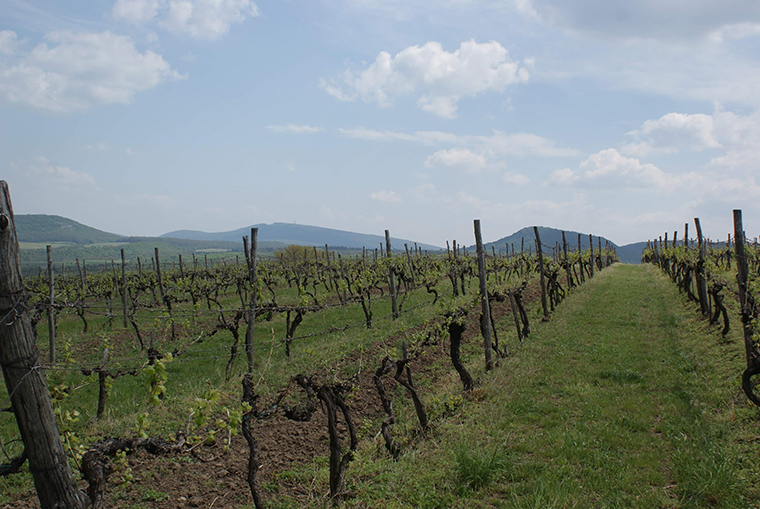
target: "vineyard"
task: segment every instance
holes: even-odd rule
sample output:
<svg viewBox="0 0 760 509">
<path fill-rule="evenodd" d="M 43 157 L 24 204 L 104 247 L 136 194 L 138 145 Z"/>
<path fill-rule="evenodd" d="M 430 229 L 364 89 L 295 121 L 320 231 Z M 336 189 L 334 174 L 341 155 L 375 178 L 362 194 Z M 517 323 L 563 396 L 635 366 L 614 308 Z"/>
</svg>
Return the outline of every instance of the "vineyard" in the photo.
<svg viewBox="0 0 760 509">
<path fill-rule="evenodd" d="M 537 322 L 546 321 L 569 293 L 617 260 L 607 245 L 574 250 L 570 245 L 543 246 L 535 228 L 536 244 L 527 249 L 485 252 L 480 237 L 480 221 L 475 221 L 476 256 L 452 242 L 445 255 L 429 255 L 416 248 L 395 251 L 387 231 L 385 249 L 344 257 L 326 248 L 288 246 L 270 260 L 257 257 L 257 230 L 243 240 L 243 263 L 163 263 L 158 247 L 149 264 L 123 258 L 109 270 L 89 271 L 86 261 L 77 262 L 77 269 L 55 275 L 52 259 L 47 272 L 22 280 L 13 266 L 15 237 L 12 212 L 7 194 L 2 210 L 3 266 L 1 340 L 28 342 L 0 351 L 5 380 L 0 426 L 2 502 L 13 507 L 53 507 L 63 499 L 65 507 L 187 507 L 299 507 L 351 498 L 351 463 L 401 458 L 436 436 L 437 428 L 483 396 L 480 388 L 488 373 L 518 350 Z M 56 437 L 39 438 L 52 431 L 32 429 L 43 424 L 47 405 Z M 39 405 L 42 417 L 27 415 L 27 408 Z"/>
<path fill-rule="evenodd" d="M 695 219 L 698 240 L 689 243 L 688 222 L 684 227 L 684 241 L 678 242 L 678 231 L 674 232 L 670 244 L 667 233 L 647 246 L 642 259 L 661 268 L 687 297 L 689 301 L 698 304 L 701 316 L 711 325 L 721 324 L 721 335 L 725 338 L 731 327 L 729 316 L 740 317 L 746 356 L 746 368 L 742 375 L 742 387 L 748 399 L 760 407 L 760 398 L 756 392 L 757 381 L 752 378 L 760 373 L 760 349 L 754 333 L 758 326 L 759 309 L 755 296 L 760 294 L 760 250 L 756 238 L 752 244 L 747 241 L 742 222 L 741 210 L 734 210 L 734 235 L 728 234 L 726 242 L 714 243 L 703 237 L 699 219 Z"/>
</svg>

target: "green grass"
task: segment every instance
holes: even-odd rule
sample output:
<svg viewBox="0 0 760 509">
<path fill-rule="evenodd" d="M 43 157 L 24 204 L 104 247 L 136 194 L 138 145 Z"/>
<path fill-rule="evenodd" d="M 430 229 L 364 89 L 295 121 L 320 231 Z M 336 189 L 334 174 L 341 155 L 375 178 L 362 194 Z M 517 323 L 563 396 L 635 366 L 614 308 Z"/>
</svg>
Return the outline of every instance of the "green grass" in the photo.
<svg viewBox="0 0 760 509">
<path fill-rule="evenodd" d="M 716 330 L 697 320 L 694 310 L 669 281 L 650 266 L 616 265 L 600 274 L 561 305 L 549 323 L 537 325 L 531 338 L 492 374 L 480 378 L 485 393 L 481 402 L 466 401 L 455 416 L 436 423 L 433 436 L 396 462 L 390 462 L 374 449 L 372 459 L 350 467 L 349 482 L 357 496 L 344 504 L 348 507 L 423 507 L 586 508 L 743 508 L 760 506 L 758 453 L 753 445 L 758 432 L 758 411 L 740 394 L 741 344 L 736 338 L 724 343 Z"/>
<path fill-rule="evenodd" d="M 760 414 L 741 393 L 740 377 L 743 366 L 743 346 L 734 314 L 732 332 L 724 341 L 715 327 L 709 327 L 669 280 L 650 266 L 614 265 L 571 294 L 547 323 L 539 323 L 536 305 L 531 306 L 533 333 L 522 345 L 515 344 L 511 315 L 498 325 L 501 341 L 507 341 L 511 354 L 491 373 L 484 372 L 480 342 L 474 339 L 463 344 L 463 357 L 479 386 L 474 396 L 462 397 L 461 384 L 449 364 L 434 381 L 414 374 L 432 424 L 426 435 L 417 435 L 413 406 L 401 388 L 393 397 L 397 421 L 392 434 L 405 448 L 400 460 L 393 461 L 379 441 L 372 441 L 378 423 L 360 423 L 362 439 L 355 460 L 348 466 L 347 487 L 352 495 L 342 503 L 344 507 L 429 508 L 467 507 L 534 508 L 760 508 L 760 452 L 756 446 L 760 430 Z M 257 390 L 267 398 L 283 387 L 292 374 L 319 372 L 342 378 L 359 369 L 373 369 L 378 359 L 364 355 L 373 343 L 397 334 L 437 313 L 429 306 L 394 321 L 378 321 L 372 331 L 361 328 L 295 341 L 293 358 L 285 358 L 283 347 L 271 339 L 284 337 L 284 316 L 256 325 L 260 371 L 265 374 Z M 226 332 L 206 340 L 168 366 L 167 396 L 161 406 L 150 409 L 150 434 L 171 435 L 185 420 L 189 404 L 210 388 L 218 388 L 227 404 L 239 399 L 239 380 L 224 381 L 227 350 L 213 350 L 228 345 L 232 337 Z M 134 414 L 148 408 L 144 380 L 125 376 L 115 381 L 103 421 L 84 427 L 95 409 L 96 384 L 79 386 L 65 406 L 82 412 L 82 432 L 89 436 L 130 434 L 135 426 Z M 309 465 L 281 473 L 264 486 L 268 507 L 324 507 L 329 477 L 327 457 L 319 457 Z M 64 338 L 69 338 L 76 359 L 97 363 L 107 341 L 121 356 L 145 356 L 135 349 L 131 332 L 101 318 L 93 320 L 91 334 L 82 336 L 73 317 L 58 327 Z M 332 324 L 359 323 L 365 318 L 357 305 L 307 315 L 297 334 L 314 333 Z M 0 504 L 31 493 L 29 474 L 0 480 Z M 285 498 L 276 493 L 277 479 L 310 487 L 313 502 Z M 82 385 L 82 375 L 53 371 L 50 382 Z M 375 318 L 390 314 L 388 301 L 374 303 Z M 46 348 L 45 320 L 39 326 L 41 350 Z M 422 289 L 406 306 L 430 299 Z M 242 355 L 234 371 L 237 377 L 245 370 Z M 353 355 L 356 360 L 337 368 L 337 361 Z M 162 349 L 171 348 L 164 331 L 160 336 Z M 6 428 L 11 427 L 9 414 L 0 414 Z M 281 302 L 295 297 L 285 292 Z M 90 344 L 88 352 L 77 345 Z M 442 294 L 450 287 L 443 281 Z"/>
</svg>

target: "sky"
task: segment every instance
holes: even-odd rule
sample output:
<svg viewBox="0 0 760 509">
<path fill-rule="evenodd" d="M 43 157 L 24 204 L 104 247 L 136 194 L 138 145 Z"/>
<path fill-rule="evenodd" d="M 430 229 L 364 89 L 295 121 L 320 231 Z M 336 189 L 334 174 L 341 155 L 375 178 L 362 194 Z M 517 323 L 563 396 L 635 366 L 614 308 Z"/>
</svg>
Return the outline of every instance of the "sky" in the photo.
<svg viewBox="0 0 760 509">
<path fill-rule="evenodd" d="M 226 231 L 258 223 L 287 222 L 378 234 L 389 228 L 393 236 L 441 246 L 449 240 L 473 244 L 473 219 L 480 219 L 485 242 L 496 240 L 526 226 L 539 225 L 605 236 L 620 245 L 682 230 L 698 216 L 706 236 L 723 240 L 732 229 L 732 209 L 742 208 L 747 236 L 757 236 L 760 205 L 760 2 L 745 0 L 261 0 L 80 0 L 76 2 L 0 0 L 0 179 L 8 181 L 15 214 L 57 214 L 112 233 L 152 236 L 179 229 Z"/>
</svg>

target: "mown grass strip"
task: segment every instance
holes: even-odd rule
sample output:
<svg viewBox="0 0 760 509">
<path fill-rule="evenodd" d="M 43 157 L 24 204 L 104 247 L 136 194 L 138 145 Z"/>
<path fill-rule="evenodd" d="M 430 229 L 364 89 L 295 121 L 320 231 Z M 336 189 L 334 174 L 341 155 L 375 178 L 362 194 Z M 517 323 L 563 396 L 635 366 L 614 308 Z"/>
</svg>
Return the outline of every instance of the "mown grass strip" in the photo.
<svg viewBox="0 0 760 509">
<path fill-rule="evenodd" d="M 456 415 L 438 423 L 430 435 L 397 463 L 384 457 L 381 447 L 364 444 L 348 481 L 354 497 L 345 502 L 346 507 L 435 507 L 580 508 L 627 507 L 637 508 L 758 507 L 760 472 L 756 447 L 758 412 L 740 394 L 741 344 L 734 338 L 722 343 L 719 334 L 704 323 L 676 289 L 651 266 L 616 265 L 600 274 L 561 305 L 549 323 L 539 325 L 524 346 L 483 381 L 481 399 L 460 406 Z"/>
</svg>

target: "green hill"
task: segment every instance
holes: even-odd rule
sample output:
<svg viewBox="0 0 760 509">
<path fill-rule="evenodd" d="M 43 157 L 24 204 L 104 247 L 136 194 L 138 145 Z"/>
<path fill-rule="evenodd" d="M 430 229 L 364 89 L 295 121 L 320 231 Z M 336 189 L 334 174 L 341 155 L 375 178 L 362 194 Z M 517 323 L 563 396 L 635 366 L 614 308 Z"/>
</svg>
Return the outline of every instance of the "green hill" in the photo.
<svg viewBox="0 0 760 509">
<path fill-rule="evenodd" d="M 124 236 L 98 230 L 67 218 L 55 215 L 29 214 L 31 215 L 20 214 L 15 216 L 15 224 L 19 242 L 40 243 L 68 243 L 80 245 L 99 243 L 117 242 L 123 240 Z"/>
</svg>

